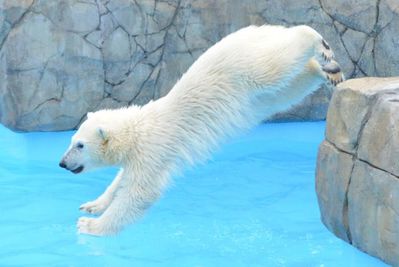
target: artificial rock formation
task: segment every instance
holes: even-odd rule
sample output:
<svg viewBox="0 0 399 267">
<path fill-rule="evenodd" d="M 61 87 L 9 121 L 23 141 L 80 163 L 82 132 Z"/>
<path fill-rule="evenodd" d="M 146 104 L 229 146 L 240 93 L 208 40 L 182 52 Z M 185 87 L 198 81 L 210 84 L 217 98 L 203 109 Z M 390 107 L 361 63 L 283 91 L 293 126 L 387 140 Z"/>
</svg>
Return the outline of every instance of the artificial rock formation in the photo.
<svg viewBox="0 0 399 267">
<path fill-rule="evenodd" d="M 364 78 L 349 80 L 339 85 L 333 96 L 328 110 L 326 136 L 319 149 L 316 177 L 316 187 L 322 219 L 327 228 L 339 237 L 360 249 L 370 254 L 378 257 L 395 266 L 399 266 L 399 164 L 398 160 L 399 154 L 399 77 L 395 78 Z"/>
<path fill-rule="evenodd" d="M 84 118 L 86 112 L 108 107 L 112 108 L 132 104 L 142 104 L 165 95 L 177 80 L 199 55 L 224 36 L 242 27 L 252 24 L 280 24 L 287 25 L 308 24 L 320 32 L 330 43 L 347 77 L 399 75 L 399 55 L 396 51 L 399 40 L 399 2 L 395 0 L 297 0 L 205 0 L 201 1 L 187 0 L 146 0 L 142 1 L 124 0 L 0 0 L 0 122 L 13 129 L 26 131 L 35 130 L 59 130 L 75 128 Z M 303 120 L 324 118 L 331 93 L 325 87 L 290 111 L 274 116 L 273 120 Z"/>
</svg>

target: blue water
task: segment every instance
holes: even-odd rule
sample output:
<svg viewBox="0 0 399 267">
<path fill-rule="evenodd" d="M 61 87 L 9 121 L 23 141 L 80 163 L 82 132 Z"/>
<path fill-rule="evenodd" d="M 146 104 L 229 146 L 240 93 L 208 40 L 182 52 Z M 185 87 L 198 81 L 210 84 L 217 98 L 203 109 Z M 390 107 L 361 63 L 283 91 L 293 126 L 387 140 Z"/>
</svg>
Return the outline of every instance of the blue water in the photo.
<svg viewBox="0 0 399 267">
<path fill-rule="evenodd" d="M 100 195 L 116 173 L 116 169 L 106 169 L 79 175 L 74 175 L 59 168 L 58 162 L 73 132 L 16 134 L 0 126 L 0 266 L 130 266 L 212 267 L 221 266 L 266 267 L 270 266 L 321 267 L 354 266 L 371 267 L 386 266 L 382 262 L 359 251 L 332 235 L 321 223 L 314 187 L 314 173 L 317 148 L 323 137 L 325 123 L 288 123 L 262 125 L 248 134 L 227 144 L 207 163 L 185 172 L 183 177 L 176 177 L 175 182 L 156 205 L 152 207 L 141 221 L 129 227 L 119 235 L 113 237 L 99 238 L 76 234 L 75 222 L 81 214 L 78 209 L 79 205 Z"/>
</svg>

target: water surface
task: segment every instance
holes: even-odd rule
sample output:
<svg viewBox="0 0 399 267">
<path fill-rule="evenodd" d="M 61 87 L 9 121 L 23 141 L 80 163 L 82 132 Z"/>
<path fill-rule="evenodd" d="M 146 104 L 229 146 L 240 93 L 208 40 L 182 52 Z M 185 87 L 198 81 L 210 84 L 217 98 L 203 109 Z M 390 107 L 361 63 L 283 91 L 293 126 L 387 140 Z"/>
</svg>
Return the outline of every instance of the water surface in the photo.
<svg viewBox="0 0 399 267">
<path fill-rule="evenodd" d="M 325 123 L 304 123 L 266 124 L 227 144 L 207 163 L 185 172 L 183 177 L 176 177 L 175 181 L 159 202 L 151 208 L 144 218 L 118 235 L 113 237 L 99 238 L 77 234 L 75 224 L 81 214 L 78 209 L 79 205 L 100 195 L 116 173 L 116 169 L 106 169 L 78 175 L 74 175 L 58 167 L 58 161 L 68 145 L 72 132 L 18 134 L 0 127 L 0 222 L 0 266 L 128 266 L 215 267 L 220 266 L 271 267 L 275 266 L 366 267 L 388 266 L 380 261 L 359 251 L 332 235 L 321 223 L 315 192 L 314 175 L 317 148 L 323 138 Z"/>
</svg>

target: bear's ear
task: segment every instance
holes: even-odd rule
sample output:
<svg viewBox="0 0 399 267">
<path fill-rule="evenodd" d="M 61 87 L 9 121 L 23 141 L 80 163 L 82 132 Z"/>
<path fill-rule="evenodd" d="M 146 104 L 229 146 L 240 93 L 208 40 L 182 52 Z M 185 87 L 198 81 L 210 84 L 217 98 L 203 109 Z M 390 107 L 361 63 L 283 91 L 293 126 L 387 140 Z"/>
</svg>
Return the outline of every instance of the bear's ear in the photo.
<svg viewBox="0 0 399 267">
<path fill-rule="evenodd" d="M 108 141 L 108 134 L 106 130 L 102 127 L 101 126 L 97 128 L 97 132 L 99 136 L 104 142 Z"/>
</svg>

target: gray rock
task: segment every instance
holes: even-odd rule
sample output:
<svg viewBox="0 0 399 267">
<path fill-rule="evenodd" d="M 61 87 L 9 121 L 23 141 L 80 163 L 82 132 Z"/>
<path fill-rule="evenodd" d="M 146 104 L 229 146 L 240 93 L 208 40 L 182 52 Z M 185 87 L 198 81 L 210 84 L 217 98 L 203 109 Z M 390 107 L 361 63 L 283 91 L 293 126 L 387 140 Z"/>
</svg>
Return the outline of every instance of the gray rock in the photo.
<svg viewBox="0 0 399 267">
<path fill-rule="evenodd" d="M 149 79 L 153 69 L 147 65 L 141 65 L 135 68 L 135 71 L 130 74 L 123 83 L 119 85 L 113 86 L 110 93 L 114 99 L 121 102 L 126 101 L 129 103 L 133 102 L 142 89 L 141 87 L 145 81 Z M 140 74 L 137 78 L 135 74 Z"/>
<path fill-rule="evenodd" d="M 364 126 L 370 115 L 370 109 L 376 100 L 377 96 L 385 91 L 389 91 L 397 86 L 398 78 L 361 78 L 349 80 L 339 85 L 336 93 L 333 95 L 327 115 L 326 138 L 328 141 L 334 144 L 339 148 L 349 153 L 354 153 L 358 145 L 360 132 Z"/>
<path fill-rule="evenodd" d="M 317 190 L 322 222 L 336 235 L 346 241 L 350 241 L 350 234 L 348 231 L 347 210 L 348 206 L 347 199 L 347 193 L 349 182 L 353 168 L 353 156 L 350 154 L 341 152 L 328 141 L 324 141 L 320 146 L 318 155 L 316 175 L 316 192 Z"/>
<path fill-rule="evenodd" d="M 58 29 L 78 33 L 86 33 L 94 31 L 98 27 L 100 22 L 98 9 L 95 0 L 82 1 L 76 0 L 61 0 L 55 1 L 41 0 L 37 0 L 33 8 L 34 12 L 42 14 L 48 18 Z"/>
<path fill-rule="evenodd" d="M 356 66 L 358 71 L 366 76 L 376 76 L 377 74 L 376 68 L 376 64 L 375 60 L 370 60 L 370 55 L 373 56 L 375 43 L 375 39 L 373 38 L 368 37 L 361 50 L 360 49 L 361 54 Z"/>
<path fill-rule="evenodd" d="M 130 66 L 131 48 L 133 51 L 136 47 L 131 47 L 128 34 L 121 28 L 117 28 L 104 42 L 102 49 L 104 62 L 105 78 L 108 83 L 113 84 L 119 84 L 123 82 L 129 72 Z"/>
<path fill-rule="evenodd" d="M 397 158 L 397 154 L 399 150 L 399 127 L 398 123 L 399 119 L 399 96 L 398 92 L 394 91 L 383 94 L 379 97 L 372 109 L 372 111 L 368 120 L 364 127 L 360 141 L 358 151 L 358 157 L 364 161 L 371 162 L 374 166 L 389 172 L 399 177 L 399 162 Z M 397 90 L 399 87 L 399 78 L 392 84 Z"/>
<path fill-rule="evenodd" d="M 390 264 L 399 265 L 399 166 L 397 162 L 399 147 L 399 130 L 397 125 L 399 110 L 399 77 L 394 78 L 365 78 L 349 80 L 339 85 L 333 96 L 328 110 L 326 138 L 319 148 L 316 176 L 316 188 L 322 219 L 327 228 L 339 237 L 366 252 L 382 259 Z"/>
<path fill-rule="evenodd" d="M 349 226 L 353 245 L 370 254 L 376 256 L 393 265 L 398 267 L 399 261 L 399 182 L 398 177 L 373 167 L 369 164 L 361 161 L 356 161 L 351 180 L 348 193 L 348 210 Z"/>
<path fill-rule="evenodd" d="M 342 34 L 342 43 L 344 47 L 348 53 L 348 55 L 353 62 L 357 62 L 362 54 L 362 49 L 368 38 L 368 34 L 359 31 L 355 31 L 348 28 L 348 29 L 344 30 Z"/>
<path fill-rule="evenodd" d="M 0 65 L 2 69 L 2 80 L 6 81 L 1 94 L 4 105 L 0 105 L 0 120 L 9 127 L 18 130 L 61 130 L 75 128 L 89 109 L 93 109 L 103 97 L 104 77 L 102 55 L 99 49 L 87 42 L 78 34 L 71 32 L 59 32 L 52 22 L 46 17 L 32 12 L 24 16 L 23 21 L 20 25 L 12 30 L 0 53 Z"/>
<path fill-rule="evenodd" d="M 2 48 L 1 52 L 6 55 L 6 67 L 9 72 L 20 71 L 43 68 L 46 64 L 49 58 L 57 54 L 59 48 L 63 45 L 57 33 L 54 34 L 54 27 L 50 20 L 46 17 L 40 14 L 29 13 L 29 14 L 25 16 L 20 26 L 12 30 Z"/>
<path fill-rule="evenodd" d="M 8 22 L 11 26 L 17 23 L 31 7 L 34 1 L 32 0 L 21 0 L 19 1 L 2 1 L 0 4 L 1 9 L 4 10 L 3 17 L 4 15 L 4 20 Z"/>
<path fill-rule="evenodd" d="M 287 25 L 308 24 L 321 33 L 335 51 L 337 59 L 348 78 L 378 75 L 386 76 L 399 75 L 399 55 L 396 51 L 399 38 L 397 31 L 399 27 L 398 2 L 394 0 L 366 1 L 272 0 L 268 1 L 210 0 L 201 1 L 185 0 L 155 0 L 141 1 L 119 0 L 62 0 L 58 1 L 36 0 L 0 1 L 0 97 L 0 122 L 13 129 L 26 131 L 37 130 L 58 130 L 76 127 L 88 111 L 95 110 L 108 105 L 115 107 L 131 104 L 142 104 L 165 95 L 193 62 L 209 47 L 228 34 L 250 24 L 280 24 Z M 318 92 L 308 97 L 301 103 L 286 112 L 277 114 L 270 120 L 283 121 L 324 119 L 331 92 L 322 87 Z M 61 104 L 56 108 L 57 103 L 63 103 L 63 98 L 75 95 L 75 100 L 65 105 Z M 48 62 L 56 62 L 57 66 L 49 69 Z M 83 73 L 73 72 L 71 65 Z M 53 102 L 60 97 L 60 102 Z"/>
<path fill-rule="evenodd" d="M 348 28 L 352 29 L 356 31 L 369 33 L 373 31 L 375 24 L 377 20 L 377 9 L 376 5 L 368 0 L 334 0 L 336 1 L 321 0 L 323 10 L 332 18 Z"/>
<path fill-rule="evenodd" d="M 387 76 L 391 73 L 397 73 L 398 71 L 399 57 L 397 52 L 398 44 L 396 40 L 396 46 L 394 45 L 386 46 L 386 44 L 392 42 L 392 36 L 398 34 L 399 24 L 399 11 L 398 12 L 389 24 L 383 28 L 375 38 L 374 40 L 375 42 L 373 47 L 374 57 L 374 66 L 376 66 L 376 75 Z M 396 10 L 399 10 L 399 4 L 399 3 L 396 3 Z"/>
</svg>

